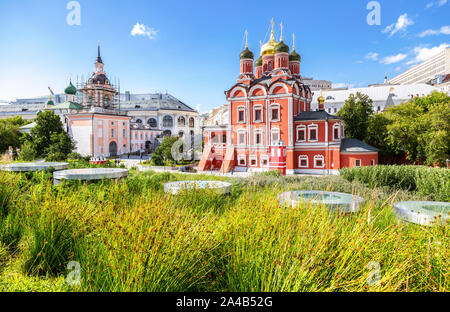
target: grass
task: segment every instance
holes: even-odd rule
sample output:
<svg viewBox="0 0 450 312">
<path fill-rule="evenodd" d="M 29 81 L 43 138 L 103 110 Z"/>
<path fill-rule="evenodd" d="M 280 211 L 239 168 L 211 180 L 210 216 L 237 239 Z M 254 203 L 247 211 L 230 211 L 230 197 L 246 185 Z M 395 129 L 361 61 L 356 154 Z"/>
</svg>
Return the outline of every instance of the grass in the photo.
<svg viewBox="0 0 450 312">
<path fill-rule="evenodd" d="M 377 166 L 375 167 L 369 167 L 347 168 L 341 170 L 342 177 L 350 181 L 357 181 L 366 184 L 371 187 L 384 186 L 412 191 L 428 196 L 433 199 L 450 202 L 450 170 L 442 168 L 435 168 L 416 166 Z"/>
<path fill-rule="evenodd" d="M 428 200 L 434 197 L 419 192 L 384 186 L 369 187 L 356 181 L 350 182 L 340 177 L 282 177 L 275 173 L 262 174 L 249 178 L 230 178 L 196 175 L 190 176 L 168 173 L 157 174 L 152 172 L 140 173 L 132 170 L 128 179 L 119 182 L 107 181 L 98 184 L 68 183 L 53 187 L 50 173 L 18 174 L 0 172 L 0 203 L 3 213 L 0 219 L 0 291 L 195 291 L 325 291 L 329 292 L 366 291 L 448 291 L 450 287 L 449 264 L 450 250 L 449 225 L 428 228 L 397 222 L 392 210 L 392 203 L 402 200 Z M 360 213 L 353 215 L 334 213 L 321 206 L 303 206 L 293 209 L 279 206 L 277 196 L 280 192 L 297 189 L 338 191 L 357 194 L 365 198 L 366 204 Z M 163 184 L 170 180 L 222 180 L 234 183 L 230 196 L 219 196 L 213 192 L 196 190 L 186 192 L 180 196 L 164 195 Z M 81 285 L 70 286 L 66 284 L 67 264 L 71 261 L 79 262 L 81 267 Z M 367 283 L 372 262 L 379 263 L 381 270 L 381 280 L 376 284 Z"/>
</svg>

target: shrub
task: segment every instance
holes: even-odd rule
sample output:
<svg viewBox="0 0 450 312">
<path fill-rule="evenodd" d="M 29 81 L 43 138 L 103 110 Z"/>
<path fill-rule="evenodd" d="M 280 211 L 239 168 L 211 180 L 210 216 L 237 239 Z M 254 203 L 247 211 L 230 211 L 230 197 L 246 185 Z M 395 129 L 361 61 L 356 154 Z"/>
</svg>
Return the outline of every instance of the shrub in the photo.
<svg viewBox="0 0 450 312">
<path fill-rule="evenodd" d="M 19 156 L 19 160 L 24 161 L 32 161 L 37 158 L 37 153 L 33 144 L 31 141 L 25 141 L 21 147 L 21 150 Z"/>
</svg>

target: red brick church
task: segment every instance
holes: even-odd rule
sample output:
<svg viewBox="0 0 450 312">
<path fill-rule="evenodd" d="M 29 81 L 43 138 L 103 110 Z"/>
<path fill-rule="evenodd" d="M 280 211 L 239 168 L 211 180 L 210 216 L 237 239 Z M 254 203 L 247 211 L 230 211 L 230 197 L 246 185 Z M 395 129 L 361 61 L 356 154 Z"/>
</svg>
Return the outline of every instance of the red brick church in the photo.
<svg viewBox="0 0 450 312">
<path fill-rule="evenodd" d="M 254 54 L 248 49 L 248 42 L 240 55 L 240 74 L 236 84 L 227 93 L 229 125 L 209 127 L 204 130 L 205 146 L 198 171 L 220 170 L 222 172 L 238 171 L 247 172 L 257 172 L 273 170 L 279 170 L 285 174 L 337 174 L 340 167 L 373 166 L 378 163 L 378 150 L 358 140 L 352 139 L 344 139 L 344 122 L 337 117 L 329 114 L 324 110 L 325 98 L 319 97 L 319 110 L 311 111 L 312 94 L 309 87 L 302 83 L 301 70 L 301 57 L 295 50 L 295 43 L 291 50 L 283 41 L 282 28 L 279 42 L 274 38 L 273 21 L 270 40 L 261 47 L 260 57 L 254 62 Z"/>
</svg>

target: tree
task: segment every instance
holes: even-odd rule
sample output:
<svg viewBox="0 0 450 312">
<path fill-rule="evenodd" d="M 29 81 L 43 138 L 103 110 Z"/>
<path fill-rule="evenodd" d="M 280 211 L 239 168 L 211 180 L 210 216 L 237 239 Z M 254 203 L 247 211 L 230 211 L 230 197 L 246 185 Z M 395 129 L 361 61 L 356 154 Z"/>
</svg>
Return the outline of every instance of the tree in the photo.
<svg viewBox="0 0 450 312">
<path fill-rule="evenodd" d="M 27 123 L 19 116 L 11 118 L 0 120 L 0 154 L 8 150 L 11 145 L 14 149 L 20 147 L 22 134 L 20 132 L 20 127 Z"/>
<path fill-rule="evenodd" d="M 57 161 L 66 159 L 68 154 L 71 153 L 75 146 L 70 136 L 64 131 L 62 123 L 59 116 L 55 115 L 53 111 L 46 111 L 38 114 L 38 115 L 35 121 L 36 125 L 31 131 L 28 142 L 32 142 L 32 147 L 34 149 L 36 157 L 43 157 L 50 161 Z M 30 150 L 31 146 L 25 146 L 26 141 L 22 146 L 22 151 L 25 147 Z"/>
<path fill-rule="evenodd" d="M 156 148 L 152 155 L 152 162 L 153 164 L 158 166 L 174 164 L 176 163 L 172 155 L 172 146 L 180 139 L 177 137 L 166 137 L 158 148 Z"/>
<path fill-rule="evenodd" d="M 68 155 L 72 153 L 73 149 L 75 148 L 74 144 L 70 137 L 65 133 L 53 133 L 50 139 L 51 142 L 49 147 L 45 149 L 46 161 L 62 161 L 67 159 Z"/>
<path fill-rule="evenodd" d="M 426 97 L 418 98 L 388 109 L 384 115 L 391 121 L 387 126 L 388 135 L 387 141 L 391 149 L 398 153 L 403 152 L 407 154 L 407 159 L 412 162 L 421 162 L 431 165 L 431 164 L 444 165 L 446 160 L 450 153 L 450 97 L 444 93 L 434 92 Z"/>
<path fill-rule="evenodd" d="M 358 92 L 356 96 L 352 93 L 346 101 L 342 109 L 338 112 L 337 116 L 341 118 L 345 124 L 345 133 L 348 138 L 353 138 L 361 140 L 365 140 L 367 133 L 368 121 L 373 112 L 373 101 L 366 95 L 362 94 Z"/>
<path fill-rule="evenodd" d="M 377 148 L 380 150 L 380 154 L 384 156 L 393 155 L 398 155 L 397 151 L 391 148 L 388 141 L 388 131 L 387 127 L 391 122 L 386 116 L 385 114 L 375 114 L 369 118 L 367 126 L 367 133 L 364 142 Z"/>
<path fill-rule="evenodd" d="M 30 141 L 25 141 L 21 148 L 21 150 L 19 156 L 19 160 L 24 161 L 33 161 L 36 157 L 37 155 L 32 142 Z"/>
</svg>

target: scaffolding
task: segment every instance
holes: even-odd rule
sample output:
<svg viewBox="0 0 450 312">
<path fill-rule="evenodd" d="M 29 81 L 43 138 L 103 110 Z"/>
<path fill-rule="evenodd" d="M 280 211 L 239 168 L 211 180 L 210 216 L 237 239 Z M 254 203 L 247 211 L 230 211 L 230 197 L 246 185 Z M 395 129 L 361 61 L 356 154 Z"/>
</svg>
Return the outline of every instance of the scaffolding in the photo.
<svg viewBox="0 0 450 312">
<path fill-rule="evenodd" d="M 77 96 L 77 100 L 81 105 L 87 109 L 90 109 L 94 107 L 99 107 L 104 109 L 117 111 L 121 112 L 120 85 L 120 80 L 116 79 L 112 82 L 106 78 L 105 84 L 96 83 L 96 84 L 91 81 L 90 82 L 90 78 L 85 80 L 83 76 L 81 78 L 81 82 L 79 82 L 77 77 L 77 82 L 76 86 L 78 91 Z"/>
</svg>

